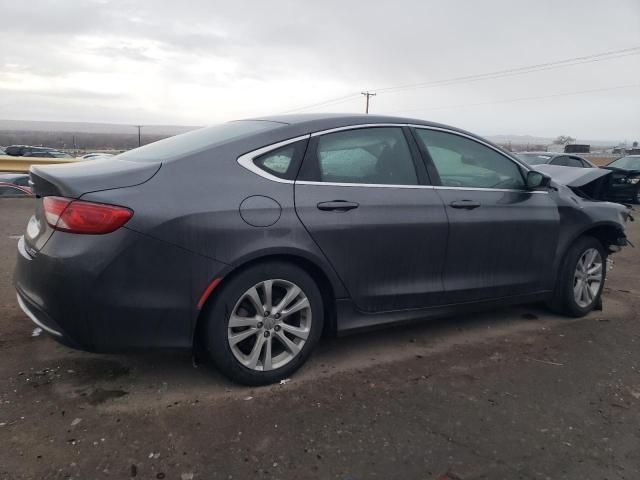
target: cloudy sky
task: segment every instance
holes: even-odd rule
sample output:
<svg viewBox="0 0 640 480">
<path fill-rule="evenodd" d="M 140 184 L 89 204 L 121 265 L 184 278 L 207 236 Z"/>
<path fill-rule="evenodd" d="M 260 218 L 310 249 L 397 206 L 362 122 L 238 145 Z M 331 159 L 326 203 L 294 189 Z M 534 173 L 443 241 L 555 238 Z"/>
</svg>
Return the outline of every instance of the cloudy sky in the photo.
<svg viewBox="0 0 640 480">
<path fill-rule="evenodd" d="M 226 120 L 288 111 L 346 96 L 345 100 L 299 111 L 363 112 L 362 90 L 378 91 L 371 104 L 371 112 L 425 118 L 458 126 L 483 134 L 571 135 L 580 138 L 620 140 L 640 138 L 640 48 L 623 56 L 524 74 L 462 82 L 445 82 L 450 79 L 640 47 L 640 0 L 486 0 L 479 2 L 458 0 L 334 1 L 294 1 L 140 0 L 130 1 L 0 0 L 0 119 L 109 122 L 113 123 L 203 125 Z M 422 88 L 384 89 L 423 83 Z"/>
</svg>

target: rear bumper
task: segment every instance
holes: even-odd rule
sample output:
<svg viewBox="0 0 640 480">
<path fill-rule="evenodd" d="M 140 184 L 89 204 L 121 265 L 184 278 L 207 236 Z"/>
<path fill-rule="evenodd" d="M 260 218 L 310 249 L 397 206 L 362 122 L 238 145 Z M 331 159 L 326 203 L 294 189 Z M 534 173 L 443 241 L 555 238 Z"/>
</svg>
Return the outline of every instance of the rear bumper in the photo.
<svg viewBox="0 0 640 480">
<path fill-rule="evenodd" d="M 81 349 L 83 348 L 67 336 L 66 336 L 59 325 L 48 316 L 45 312 L 41 310 L 30 300 L 22 293 L 18 290 L 16 295 L 18 304 L 24 313 L 32 320 L 35 325 L 51 335 L 59 342 L 72 348 Z"/>
<path fill-rule="evenodd" d="M 40 251 L 33 254 L 27 251 L 23 237 L 18 241 L 18 256 L 14 278 L 19 305 L 31 320 L 61 343 L 74 348 L 98 352 L 111 352 L 150 348 L 191 348 L 194 328 L 199 311 L 197 303 L 202 290 L 226 265 L 121 227 L 115 232 L 104 235 L 80 235 L 55 232 Z"/>
</svg>

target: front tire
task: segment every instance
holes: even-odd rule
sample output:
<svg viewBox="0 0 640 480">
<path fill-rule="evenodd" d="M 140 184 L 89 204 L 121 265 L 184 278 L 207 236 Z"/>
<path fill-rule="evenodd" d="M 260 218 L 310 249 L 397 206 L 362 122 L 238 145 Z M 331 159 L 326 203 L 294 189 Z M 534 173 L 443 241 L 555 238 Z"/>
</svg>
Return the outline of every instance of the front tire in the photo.
<svg viewBox="0 0 640 480">
<path fill-rule="evenodd" d="M 581 317 L 589 313 L 599 304 L 606 277 L 606 253 L 600 241 L 592 237 L 585 236 L 578 239 L 568 250 L 562 264 L 551 305 L 552 309 L 560 313 L 575 317 Z"/>
<path fill-rule="evenodd" d="M 320 338 L 323 326 L 324 312 L 320 291 L 311 276 L 298 266 L 283 262 L 265 262 L 250 267 L 238 273 L 225 282 L 203 314 L 205 322 L 203 343 L 213 363 L 225 376 L 238 383 L 249 385 L 263 385 L 277 382 L 295 372 L 308 358 Z"/>
</svg>

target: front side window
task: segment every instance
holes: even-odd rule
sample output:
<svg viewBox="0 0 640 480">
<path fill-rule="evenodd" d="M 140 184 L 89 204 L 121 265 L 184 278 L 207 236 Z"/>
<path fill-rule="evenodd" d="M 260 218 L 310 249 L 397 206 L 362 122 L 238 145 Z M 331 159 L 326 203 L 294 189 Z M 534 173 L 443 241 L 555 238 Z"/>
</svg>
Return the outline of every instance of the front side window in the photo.
<svg viewBox="0 0 640 480">
<path fill-rule="evenodd" d="M 423 129 L 416 129 L 417 136 L 423 147 L 428 153 L 439 176 L 442 185 L 450 187 L 520 189 L 525 187 L 521 167 L 503 155 L 492 149 L 471 139 L 450 133 L 440 131 Z"/>
<path fill-rule="evenodd" d="M 304 170 L 306 179 L 324 182 L 396 185 L 417 185 L 418 181 L 412 156 L 402 129 L 398 127 L 375 127 L 343 131 L 319 136 L 315 153 L 310 160 L 311 166 Z"/>
</svg>

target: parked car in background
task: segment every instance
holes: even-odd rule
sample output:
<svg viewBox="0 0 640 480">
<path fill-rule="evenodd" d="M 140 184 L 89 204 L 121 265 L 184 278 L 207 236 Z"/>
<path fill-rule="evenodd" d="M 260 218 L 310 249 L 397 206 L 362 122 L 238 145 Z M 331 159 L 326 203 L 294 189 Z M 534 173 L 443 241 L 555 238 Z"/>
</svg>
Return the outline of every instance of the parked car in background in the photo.
<svg viewBox="0 0 640 480">
<path fill-rule="evenodd" d="M 529 165 L 536 165 L 547 164 L 570 167 L 593 168 L 597 168 L 597 166 L 586 159 L 578 156 L 564 153 L 544 152 L 521 152 L 516 154 L 517 157 Z"/>
<path fill-rule="evenodd" d="M 34 151 L 24 154 L 23 157 L 29 157 L 50 158 L 74 158 L 73 156 L 67 153 L 53 150 L 46 151 Z"/>
<path fill-rule="evenodd" d="M 8 183 L 0 181 L 0 197 L 28 196 L 32 195 L 32 191 L 30 187 L 17 185 L 12 183 Z"/>
<path fill-rule="evenodd" d="M 209 356 L 220 371 L 237 382 L 256 385 L 276 382 L 290 375 L 306 361 L 324 331 L 340 332 L 490 306 L 545 300 L 556 311 L 578 318 L 599 307 L 606 274 L 606 256 L 626 245 L 625 224 L 630 215 L 624 205 L 590 200 L 577 193 L 587 182 L 610 175 L 602 170 L 549 166 L 568 177 L 561 184 L 486 140 L 462 130 L 425 121 L 373 115 L 290 115 L 231 122 L 172 137 L 108 159 L 54 166 L 31 166 L 31 178 L 37 198 L 35 212 L 19 242 L 15 281 L 19 306 L 34 322 L 61 342 L 77 348 L 103 352 L 156 347 L 193 348 Z"/>
<path fill-rule="evenodd" d="M 40 147 L 24 145 L 14 145 L 5 147 L 5 151 L 7 155 L 16 156 L 24 156 L 28 154 L 39 152 L 44 152 L 55 151 L 55 149 L 46 147 Z"/>
<path fill-rule="evenodd" d="M 6 150 L 5 152 L 4 147 L 0 147 L 0 155 L 7 155 Z"/>
<path fill-rule="evenodd" d="M 0 173 L 0 183 L 6 183 L 11 184 L 19 186 L 28 187 L 30 186 L 29 181 L 29 174 L 23 173 Z"/>
<path fill-rule="evenodd" d="M 630 155 L 620 158 L 601 168 L 613 171 L 609 178 L 608 193 L 608 197 L 612 200 L 635 203 L 640 205 L 640 155 Z"/>
</svg>

